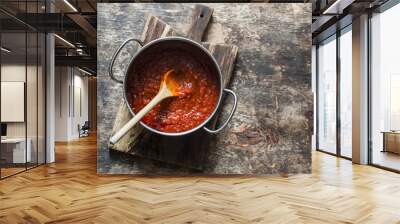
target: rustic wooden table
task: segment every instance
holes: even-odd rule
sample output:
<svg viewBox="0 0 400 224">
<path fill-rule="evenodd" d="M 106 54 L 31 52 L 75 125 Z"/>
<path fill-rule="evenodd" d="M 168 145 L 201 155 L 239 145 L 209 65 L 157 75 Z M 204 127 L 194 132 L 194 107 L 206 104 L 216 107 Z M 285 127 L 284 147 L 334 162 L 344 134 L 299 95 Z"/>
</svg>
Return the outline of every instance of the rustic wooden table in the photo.
<svg viewBox="0 0 400 224">
<path fill-rule="evenodd" d="M 313 101 L 311 89 L 311 36 L 310 32 L 311 4 L 280 4 L 262 3 L 240 4 L 217 4 L 208 4 L 214 9 L 213 18 L 206 37 L 208 42 L 233 44 L 239 46 L 239 51 L 235 69 L 230 86 L 238 95 L 239 102 L 236 114 L 227 128 L 212 141 L 202 174 L 261 174 L 309 172 L 311 163 L 311 138 Z M 128 37 L 140 37 L 148 13 L 154 14 L 178 30 L 187 30 L 190 23 L 192 4 L 145 4 L 120 3 L 116 4 L 99 4 L 98 11 L 98 173 L 162 174 L 191 173 L 195 171 L 108 150 L 107 144 L 123 91 L 122 86 L 111 81 L 107 73 L 108 64 L 113 52 Z M 117 64 L 123 65 L 115 69 L 116 73 L 122 74 L 131 56 L 129 50 L 122 53 Z M 229 110 L 231 105 L 227 103 L 225 110 Z"/>
</svg>

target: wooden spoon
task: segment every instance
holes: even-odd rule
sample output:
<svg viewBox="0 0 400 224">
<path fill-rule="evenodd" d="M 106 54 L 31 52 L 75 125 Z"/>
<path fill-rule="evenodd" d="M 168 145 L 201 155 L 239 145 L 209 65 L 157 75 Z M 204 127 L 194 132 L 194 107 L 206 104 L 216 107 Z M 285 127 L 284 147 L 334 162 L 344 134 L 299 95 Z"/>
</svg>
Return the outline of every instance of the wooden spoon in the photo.
<svg viewBox="0 0 400 224">
<path fill-rule="evenodd" d="M 161 83 L 159 91 L 155 97 L 143 108 L 127 123 L 118 131 L 111 138 L 109 143 L 114 144 L 117 142 L 138 122 L 155 106 L 160 102 L 165 99 L 170 97 L 183 96 L 191 92 L 192 90 L 192 83 L 187 81 L 181 71 L 176 72 L 173 68 L 164 74 Z"/>
</svg>

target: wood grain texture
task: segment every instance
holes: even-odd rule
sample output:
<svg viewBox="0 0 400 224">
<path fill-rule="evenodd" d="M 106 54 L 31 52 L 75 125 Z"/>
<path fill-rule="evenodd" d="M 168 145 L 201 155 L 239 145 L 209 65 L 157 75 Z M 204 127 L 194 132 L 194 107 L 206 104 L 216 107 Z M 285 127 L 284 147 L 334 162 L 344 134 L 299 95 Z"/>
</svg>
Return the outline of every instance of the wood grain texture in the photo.
<svg viewBox="0 0 400 224">
<path fill-rule="evenodd" d="M 400 190 L 400 175 L 372 167 L 353 164 L 347 160 L 338 158 L 319 152 L 313 152 L 312 174 L 282 176 L 254 177 L 243 176 L 231 177 L 134 177 L 126 175 L 96 175 L 96 138 L 94 136 L 74 142 L 56 144 L 56 163 L 42 166 L 10 178 L 0 181 L 0 224 L 23 223 L 171 223 L 177 224 L 186 223 L 278 223 L 283 224 L 302 223 L 306 224 L 321 223 L 372 223 L 396 224 L 400 222 Z"/>
<path fill-rule="evenodd" d="M 209 43 L 205 43 L 203 42 L 202 44 L 213 56 L 219 65 L 223 79 L 223 86 L 227 87 L 231 79 L 233 70 L 235 66 L 236 57 L 238 52 L 238 47 L 234 45 L 222 44 Z"/>
<path fill-rule="evenodd" d="M 151 41 L 162 37 L 178 35 L 178 32 L 173 29 L 167 24 L 161 20 L 154 16 L 149 15 L 141 36 L 141 41 L 145 44 Z M 114 145 L 109 144 L 109 148 L 115 150 L 123 152 L 127 152 L 136 145 L 143 131 L 143 127 L 140 124 L 136 125 L 124 136 Z M 111 133 L 113 134 L 118 130 L 124 126 L 132 117 L 128 107 L 122 98 L 121 101 L 113 128 Z"/>
<path fill-rule="evenodd" d="M 214 9 L 212 22 L 207 29 L 204 41 L 214 43 L 223 43 L 235 45 L 240 49 L 229 87 L 238 94 L 238 107 L 232 120 L 224 130 L 211 140 L 203 173 L 226 174 L 253 174 L 262 175 L 274 173 L 311 173 L 311 140 L 313 100 L 311 88 L 311 36 L 310 27 L 311 9 L 310 4 L 269 4 L 259 3 L 243 4 L 203 3 Z M 149 13 L 161 19 L 176 29 L 184 31 L 190 29 L 192 10 L 196 4 L 180 3 L 160 4 L 156 3 L 142 4 L 131 4 L 127 3 L 105 4 L 98 3 L 98 10 L 98 146 L 98 173 L 116 174 L 120 173 L 129 174 L 150 173 L 154 174 L 169 173 L 190 173 L 190 171 L 163 163 L 109 150 L 107 146 L 123 90 L 120 85 L 111 83 L 107 73 L 107 66 L 114 50 L 128 37 L 140 37 Z M 115 68 L 115 73 L 122 74 L 132 56 L 132 50 L 121 54 L 117 62 L 119 66 Z M 227 100 L 221 111 L 229 111 L 231 105 Z M 217 120 L 224 121 L 223 115 Z"/>
<path fill-rule="evenodd" d="M 209 146 L 212 136 L 202 130 L 196 132 L 187 136 L 177 137 L 171 138 L 152 133 L 148 131 L 138 124 L 129 131 L 120 141 L 113 145 L 109 145 L 110 149 L 119 151 L 156 160 L 195 169 L 202 169 L 208 153 Z M 142 34 L 141 39 L 146 43 L 158 38 L 166 36 L 179 35 L 184 35 L 195 38 L 199 42 L 212 15 L 212 9 L 206 6 L 196 5 L 193 11 L 192 25 L 186 34 L 180 34 L 170 26 L 158 18 L 151 15 L 148 18 Z M 224 89 L 229 84 L 234 66 L 238 49 L 236 46 L 232 45 L 207 43 L 202 44 L 213 56 L 221 68 Z M 126 104 L 123 101 L 120 105 L 113 129 L 113 134 L 129 121 L 132 117 Z M 216 114 L 208 126 L 211 128 L 215 128 L 218 116 Z"/>
<path fill-rule="evenodd" d="M 204 5 L 195 5 L 192 15 L 192 23 L 187 33 L 187 37 L 197 42 L 201 42 L 203 36 L 210 21 L 212 16 L 213 10 L 212 8 Z"/>
</svg>

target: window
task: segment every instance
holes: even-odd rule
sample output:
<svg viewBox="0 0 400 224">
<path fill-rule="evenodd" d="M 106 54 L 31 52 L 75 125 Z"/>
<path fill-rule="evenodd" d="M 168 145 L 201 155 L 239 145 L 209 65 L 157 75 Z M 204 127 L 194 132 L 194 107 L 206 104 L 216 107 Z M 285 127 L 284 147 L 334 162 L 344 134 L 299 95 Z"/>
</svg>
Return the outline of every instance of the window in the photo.
<svg viewBox="0 0 400 224">
<path fill-rule="evenodd" d="M 316 140 L 317 126 L 316 121 L 317 121 L 316 117 L 317 117 L 316 113 L 317 109 L 317 105 L 316 101 L 317 99 L 317 95 L 316 90 L 317 92 L 316 83 L 317 78 L 316 63 L 316 45 L 312 45 L 312 63 L 311 61 L 312 67 L 312 83 L 313 101 L 314 106 L 313 109 L 314 110 L 313 117 L 313 125 L 312 144 L 312 150 L 316 150 Z"/>
<path fill-rule="evenodd" d="M 370 108 L 370 119 L 371 123 L 370 128 L 370 135 L 372 143 L 370 155 L 372 164 L 381 166 L 396 170 L 400 170 L 400 65 L 399 61 L 400 43 L 400 32 L 398 28 L 398 23 L 400 20 L 400 3 L 379 14 L 374 14 L 371 20 L 371 59 Z"/>
<path fill-rule="evenodd" d="M 0 147 L 0 179 L 4 178 L 37 166 L 45 162 L 45 62 L 46 55 L 45 48 L 46 41 L 45 34 L 29 26 L 7 14 L 0 12 L 0 16 L 3 21 L 0 25 L 0 45 L 1 49 L 0 56 L 0 88 L 1 92 L 0 103 L 1 120 L 0 118 L 2 137 Z M 4 4 L 17 7 L 13 7 L 21 17 L 26 13 L 40 13 L 43 9 L 44 1 L 24 2 L 10 2 Z"/>
<path fill-rule="evenodd" d="M 352 38 L 351 25 L 341 31 L 340 42 L 340 154 L 345 157 L 352 158 Z"/>
<path fill-rule="evenodd" d="M 316 58 L 317 70 L 317 116 L 317 149 L 326 152 L 350 159 L 352 156 L 352 26 L 350 24 L 338 32 L 338 35 L 334 35 L 323 41 L 318 45 Z"/>
<path fill-rule="evenodd" d="M 319 45 L 318 50 L 318 57 L 317 61 L 318 65 L 318 126 L 318 143 L 317 148 L 320 150 L 332 153 L 336 153 L 336 82 L 336 36 L 334 35 Z"/>
</svg>

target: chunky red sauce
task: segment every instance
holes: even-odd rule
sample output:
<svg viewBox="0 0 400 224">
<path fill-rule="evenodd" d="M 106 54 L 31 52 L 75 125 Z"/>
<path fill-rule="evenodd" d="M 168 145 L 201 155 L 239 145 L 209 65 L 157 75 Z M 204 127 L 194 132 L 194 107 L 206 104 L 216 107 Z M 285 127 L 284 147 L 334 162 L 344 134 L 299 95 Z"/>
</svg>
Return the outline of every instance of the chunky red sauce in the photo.
<svg viewBox="0 0 400 224">
<path fill-rule="evenodd" d="M 176 133 L 186 131 L 196 127 L 207 119 L 214 110 L 216 106 L 219 95 L 219 88 L 217 78 L 210 73 L 207 68 L 200 63 L 188 53 L 178 51 L 176 52 L 168 52 L 167 54 L 155 56 L 151 62 L 143 65 L 140 69 L 135 71 L 134 77 L 127 86 L 129 89 L 128 97 L 132 109 L 136 113 L 149 103 L 159 91 L 162 78 L 165 73 L 171 69 L 182 72 L 185 77 L 185 85 L 190 85 L 190 91 L 177 97 L 168 98 L 164 100 L 152 109 L 142 120 L 146 125 L 163 132 Z"/>
</svg>

